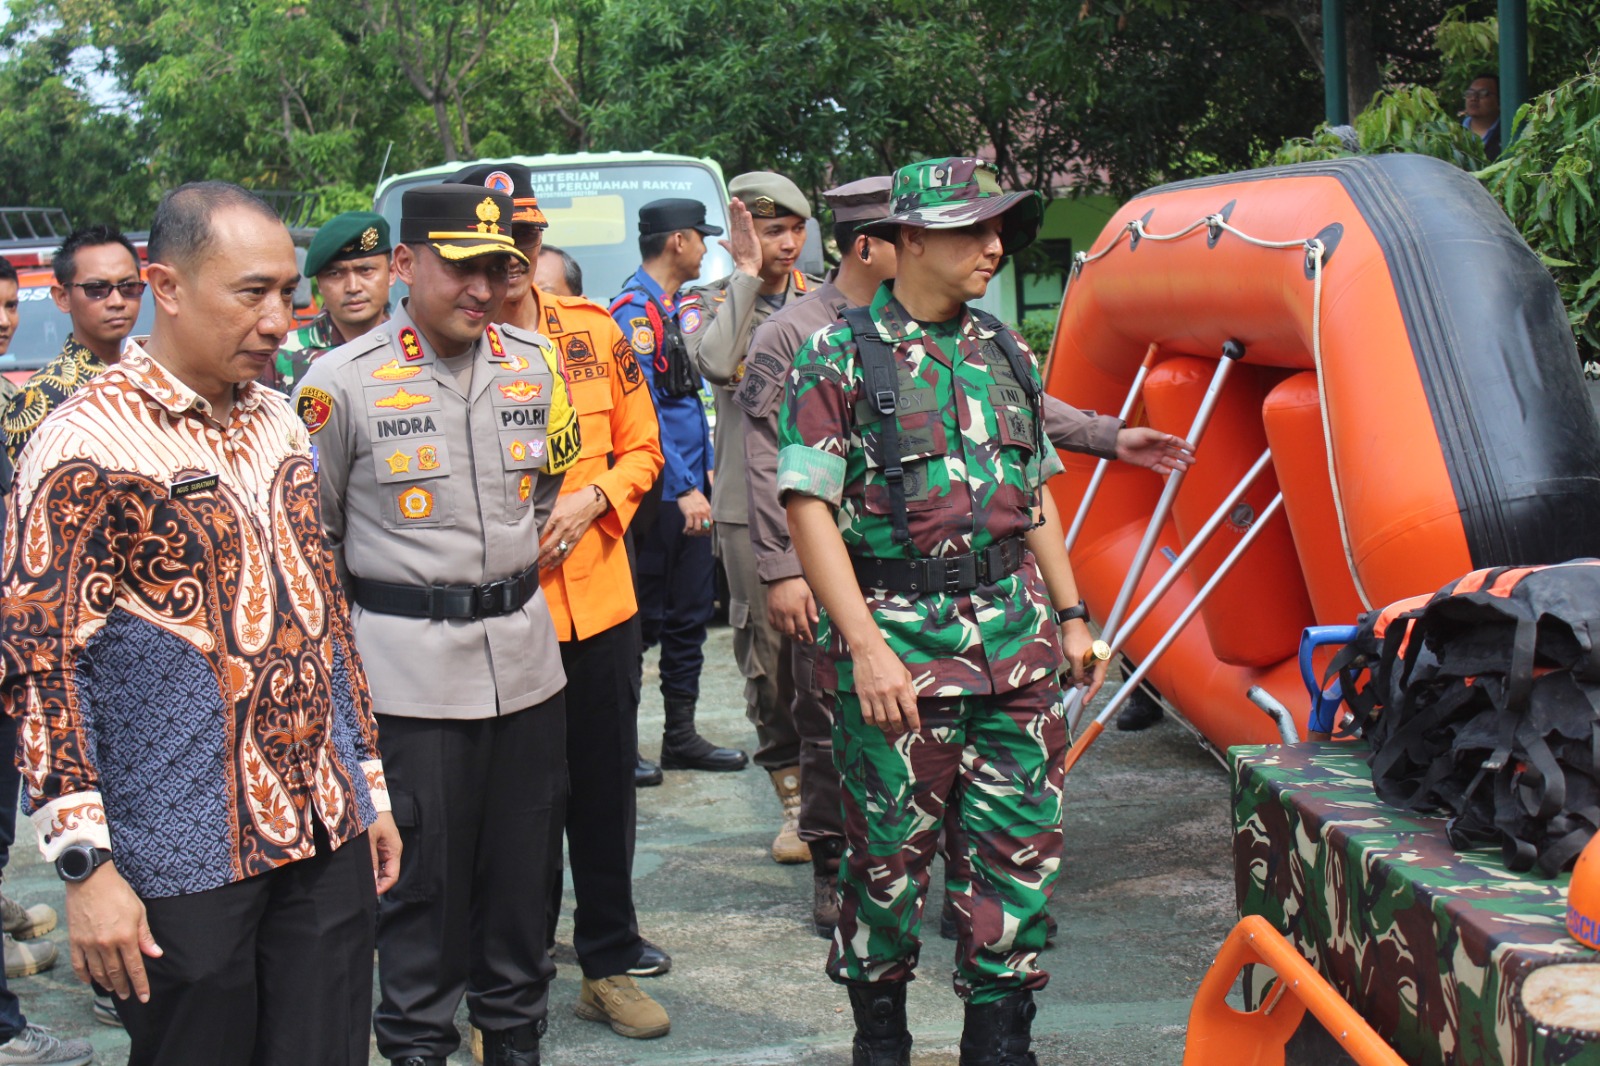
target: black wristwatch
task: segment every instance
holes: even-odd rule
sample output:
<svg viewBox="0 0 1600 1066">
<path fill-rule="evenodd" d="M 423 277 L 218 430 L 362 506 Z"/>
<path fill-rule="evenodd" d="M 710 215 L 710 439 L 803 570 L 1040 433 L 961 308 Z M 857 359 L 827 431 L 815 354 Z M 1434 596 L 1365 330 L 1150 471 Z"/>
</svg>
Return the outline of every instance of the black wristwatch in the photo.
<svg viewBox="0 0 1600 1066">
<path fill-rule="evenodd" d="M 79 883 L 87 879 L 102 865 L 112 859 L 112 853 L 109 849 L 97 848 L 87 844 L 77 843 L 65 847 L 55 860 L 56 873 L 64 882 Z"/>
<path fill-rule="evenodd" d="M 1073 620 L 1088 619 L 1088 609 L 1084 601 L 1080 600 L 1077 604 L 1071 607 L 1054 611 L 1054 620 L 1058 626 Z"/>
</svg>

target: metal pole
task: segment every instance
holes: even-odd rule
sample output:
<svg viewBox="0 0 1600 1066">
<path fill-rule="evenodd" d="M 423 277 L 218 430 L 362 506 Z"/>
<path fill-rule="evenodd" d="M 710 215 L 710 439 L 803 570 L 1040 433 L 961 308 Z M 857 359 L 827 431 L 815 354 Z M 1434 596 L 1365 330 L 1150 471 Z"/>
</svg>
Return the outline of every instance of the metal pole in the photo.
<svg viewBox="0 0 1600 1066">
<path fill-rule="evenodd" d="M 1348 71 L 1346 45 L 1345 0 L 1323 0 L 1323 46 L 1325 85 L 1325 111 L 1327 123 L 1332 126 L 1346 125 L 1350 123 Z"/>
<path fill-rule="evenodd" d="M 1109 643 L 1115 642 L 1120 632 L 1121 623 L 1158 540 L 1164 523 L 1184 482 L 1186 470 L 1178 470 L 1169 476 L 1113 607 L 1102 627 L 1102 639 Z M 1186 438 L 1197 453 L 1214 408 L 1232 367 L 1244 354 L 1243 346 L 1237 340 L 1229 340 L 1223 344 L 1223 355 L 1197 411 Z M 1066 700 L 1066 711 L 1069 725 L 1075 729 L 1081 713 L 1083 689 L 1075 688 Z"/>
<path fill-rule="evenodd" d="M 1080 735 L 1065 757 L 1064 772 L 1069 772 L 1104 730 L 1106 723 L 1132 695 L 1152 667 L 1176 640 L 1215 589 L 1252 544 L 1260 532 L 1281 507 L 1284 498 L 1279 492 L 1213 575 L 1202 587 L 1173 624 L 1152 649 L 1101 712 Z"/>
<path fill-rule="evenodd" d="M 1088 512 L 1097 494 L 1110 460 L 1102 458 L 1098 460 L 1065 540 L 1065 548 L 1070 553 L 1083 527 Z M 1145 379 L 1159 349 L 1153 342 L 1148 348 L 1147 353 L 1126 396 L 1118 416 L 1125 425 L 1140 392 Z"/>
<path fill-rule="evenodd" d="M 1271 453 L 1269 449 L 1263 453 L 1201 528 L 1139 606 L 1118 629 L 1112 647 L 1113 655 L 1120 651 L 1130 636 L 1156 607 L 1160 599 L 1190 564 L 1269 462 Z"/>
<path fill-rule="evenodd" d="M 1503 148 L 1508 147 L 1515 136 L 1514 124 L 1516 111 L 1528 98 L 1528 61 L 1527 0 L 1498 0 L 1500 113 L 1501 144 Z"/>
</svg>

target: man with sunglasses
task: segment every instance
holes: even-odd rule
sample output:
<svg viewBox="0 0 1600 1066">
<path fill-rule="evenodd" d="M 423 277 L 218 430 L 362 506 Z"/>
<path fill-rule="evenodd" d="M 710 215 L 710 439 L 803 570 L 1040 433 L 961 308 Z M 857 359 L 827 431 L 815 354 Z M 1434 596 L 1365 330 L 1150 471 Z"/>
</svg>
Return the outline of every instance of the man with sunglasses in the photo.
<svg viewBox="0 0 1600 1066">
<path fill-rule="evenodd" d="M 60 353 L 31 377 L 22 390 L 8 401 L 0 421 L 8 458 L 14 466 L 32 433 L 45 417 L 89 380 L 118 361 L 124 342 L 134 328 L 145 286 L 140 274 L 139 258 L 133 244 L 113 226 L 95 225 L 76 230 L 63 241 L 52 262 L 56 282 L 50 289 L 56 306 L 70 316 L 72 329 Z"/>
</svg>

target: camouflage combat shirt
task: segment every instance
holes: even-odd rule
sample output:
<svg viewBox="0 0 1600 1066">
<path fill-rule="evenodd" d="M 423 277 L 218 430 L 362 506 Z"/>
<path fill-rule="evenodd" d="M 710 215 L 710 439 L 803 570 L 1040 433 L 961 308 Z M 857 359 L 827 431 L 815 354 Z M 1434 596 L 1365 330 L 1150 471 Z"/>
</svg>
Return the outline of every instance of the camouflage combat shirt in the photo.
<svg viewBox="0 0 1600 1066">
<path fill-rule="evenodd" d="M 1029 529 L 1035 495 L 1062 466 L 1047 439 L 1041 439 L 1025 396 L 995 338 L 966 310 L 948 323 L 924 324 L 912 319 L 885 284 L 869 306 L 880 335 L 892 348 L 899 371 L 900 438 L 911 543 L 894 543 L 888 488 L 882 470 L 878 416 L 868 403 L 850 327 L 842 322 L 815 332 L 795 356 L 780 417 L 778 493 L 796 492 L 824 500 L 837 509 L 841 536 L 850 554 L 881 558 L 941 557 L 982 550 Z M 1061 666 L 1062 655 L 1044 584 L 1030 552 L 1021 568 L 996 584 L 964 593 L 908 596 L 873 588 L 863 593 L 886 640 L 908 666 L 920 697 L 1001 694 L 1050 676 Z M 849 652 L 824 612 L 817 636 L 823 659 L 818 683 L 853 691 Z M 1038 374 L 1032 354 L 1019 337 L 1018 343 Z"/>
</svg>

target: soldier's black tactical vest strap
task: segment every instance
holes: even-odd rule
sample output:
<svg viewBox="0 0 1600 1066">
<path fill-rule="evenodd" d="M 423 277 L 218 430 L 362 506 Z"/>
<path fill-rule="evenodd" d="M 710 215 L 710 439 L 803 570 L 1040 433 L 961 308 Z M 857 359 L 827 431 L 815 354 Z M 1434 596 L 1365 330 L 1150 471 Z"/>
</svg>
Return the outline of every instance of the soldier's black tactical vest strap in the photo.
<svg viewBox="0 0 1600 1066">
<path fill-rule="evenodd" d="M 993 332 L 995 340 L 1027 397 L 1034 424 L 1034 438 L 1042 450 L 1046 439 L 1043 428 L 1041 397 L 1043 393 L 1042 383 L 1033 376 L 1031 364 L 1018 347 L 1015 336 L 1001 320 L 988 312 L 975 308 L 968 309 L 982 327 Z M 1038 508 L 1040 497 L 1038 491 L 1032 497 L 1032 505 Z M 1042 525 L 1044 519 L 1042 511 L 1034 527 Z"/>
<path fill-rule="evenodd" d="M 881 419 L 881 455 L 890 503 L 894 542 L 910 543 L 904 481 L 903 459 L 899 446 L 898 402 L 899 380 L 892 349 L 882 340 L 868 306 L 847 308 L 841 315 L 851 329 L 862 371 L 868 403 Z M 1035 430 L 1034 438 L 1042 449 L 1045 441 L 1040 398 L 1044 390 L 1008 327 L 991 313 L 969 307 L 969 312 L 983 329 L 993 332 L 995 341 L 1028 399 Z M 1032 503 L 1038 505 L 1037 493 Z"/>
<path fill-rule="evenodd" d="M 910 538 L 904 483 L 903 460 L 899 444 L 898 403 L 898 376 L 892 350 L 881 338 L 868 306 L 846 308 L 842 317 L 850 327 L 861 366 L 869 405 L 880 417 L 881 459 L 889 495 L 894 543 L 910 543 Z"/>
<path fill-rule="evenodd" d="M 1019 535 L 998 542 L 983 551 L 930 558 L 902 559 L 883 559 L 852 555 L 852 563 L 859 585 L 865 589 L 883 589 L 912 596 L 940 593 L 967 592 L 984 585 L 992 585 L 1019 569 L 1025 556 L 1025 543 Z"/>
<path fill-rule="evenodd" d="M 351 577 L 354 601 L 367 610 L 385 614 L 441 620 L 471 620 L 514 613 L 529 601 L 540 586 L 537 563 L 514 576 L 480 585 L 443 586 L 414 586 Z"/>
</svg>

